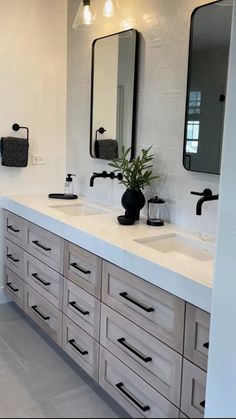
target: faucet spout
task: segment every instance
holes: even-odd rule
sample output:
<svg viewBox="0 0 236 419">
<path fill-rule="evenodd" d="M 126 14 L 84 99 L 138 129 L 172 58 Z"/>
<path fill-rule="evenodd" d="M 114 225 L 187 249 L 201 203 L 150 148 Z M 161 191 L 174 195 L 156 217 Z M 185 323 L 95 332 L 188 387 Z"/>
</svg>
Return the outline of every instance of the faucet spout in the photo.
<svg viewBox="0 0 236 419">
<path fill-rule="evenodd" d="M 200 216 L 202 213 L 202 206 L 204 202 L 213 201 L 213 200 L 217 200 L 219 199 L 219 195 L 213 195 L 209 196 L 204 196 L 198 200 L 196 207 L 196 215 Z"/>
<path fill-rule="evenodd" d="M 122 173 L 118 173 L 117 176 L 114 172 L 108 173 L 106 172 L 108 171 L 104 171 L 100 173 L 98 173 L 94 172 L 90 179 L 90 187 L 92 187 L 94 186 L 94 182 L 95 178 L 107 178 L 114 179 L 116 178 L 121 181 L 123 178 L 123 177 Z"/>
</svg>

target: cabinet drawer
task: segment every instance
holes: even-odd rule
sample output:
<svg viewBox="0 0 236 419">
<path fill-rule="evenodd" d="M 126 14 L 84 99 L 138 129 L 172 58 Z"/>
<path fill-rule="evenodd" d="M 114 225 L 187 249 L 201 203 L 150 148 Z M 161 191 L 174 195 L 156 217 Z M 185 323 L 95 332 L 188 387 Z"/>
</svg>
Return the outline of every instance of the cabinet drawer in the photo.
<svg viewBox="0 0 236 419">
<path fill-rule="evenodd" d="M 100 301 L 70 281 L 65 278 L 64 281 L 64 288 L 63 309 L 64 313 L 90 335 L 99 341 L 100 319 Z"/>
<path fill-rule="evenodd" d="M 188 416 L 192 418 L 200 418 L 204 417 L 205 400 L 206 382 L 206 373 L 202 370 L 188 361 L 184 359 L 183 368 L 182 396 L 181 401 L 181 410 Z"/>
<path fill-rule="evenodd" d="M 184 301 L 161 289 L 107 262 L 103 262 L 103 277 L 102 300 L 117 311 L 171 347 L 182 353 L 183 347 L 183 340 L 184 318 L 185 305 Z"/>
<path fill-rule="evenodd" d="M 142 417 L 155 418 L 178 418 L 180 412 L 171 403 L 150 386 L 107 350 L 101 346 L 100 353 L 99 384 L 132 416 L 136 418 Z"/>
<path fill-rule="evenodd" d="M 52 233 L 47 231 L 42 228 L 35 225 L 27 221 L 26 232 L 26 248 L 28 252 L 52 268 L 58 272 L 63 274 L 63 256 L 64 240 Z"/>
<path fill-rule="evenodd" d="M 27 253 L 25 253 L 25 280 L 28 284 L 59 309 L 62 309 L 63 285 L 63 277 L 58 273 Z"/>
<path fill-rule="evenodd" d="M 155 338 L 108 307 L 102 304 L 101 315 L 101 338 L 99 342 L 115 355 L 123 362 L 157 390 L 177 406 L 180 404 L 180 390 L 181 380 L 182 356 L 177 353 Z"/>
<path fill-rule="evenodd" d="M 5 237 L 12 241 L 21 247 L 25 246 L 24 245 L 25 233 L 25 220 L 22 218 L 10 212 L 5 210 L 4 213 L 4 227 Z"/>
<path fill-rule="evenodd" d="M 98 382 L 98 372 L 99 350 L 99 343 L 89 335 L 77 325 L 65 316 L 63 314 L 63 349 L 72 357 L 74 361 L 78 364 L 92 377 Z"/>
<path fill-rule="evenodd" d="M 102 263 L 100 258 L 89 252 L 66 241 L 65 248 L 64 272 L 64 276 L 72 281 L 77 285 L 78 285 L 86 291 L 100 299 L 101 289 L 101 267 Z"/>
<path fill-rule="evenodd" d="M 186 304 L 186 320 L 185 335 L 184 356 L 197 365 L 203 369 L 207 370 L 209 341 L 210 314 L 200 309 L 189 304 Z"/>
<path fill-rule="evenodd" d="M 29 285 L 25 284 L 24 310 L 47 334 L 61 346 L 62 340 L 62 313 L 54 306 L 50 303 L 36 291 L 32 289 Z"/>
<path fill-rule="evenodd" d="M 14 244 L 10 241 L 6 239 L 5 240 L 5 245 L 4 243 L 5 249 L 5 262 L 6 266 L 19 276 L 20 278 L 24 279 L 24 250 L 22 249 L 18 246 Z"/>
<path fill-rule="evenodd" d="M 10 297 L 17 305 L 23 309 L 24 301 L 24 281 L 16 275 L 16 274 L 6 267 L 5 266 L 4 281 L 4 288 L 6 292 Z"/>
</svg>

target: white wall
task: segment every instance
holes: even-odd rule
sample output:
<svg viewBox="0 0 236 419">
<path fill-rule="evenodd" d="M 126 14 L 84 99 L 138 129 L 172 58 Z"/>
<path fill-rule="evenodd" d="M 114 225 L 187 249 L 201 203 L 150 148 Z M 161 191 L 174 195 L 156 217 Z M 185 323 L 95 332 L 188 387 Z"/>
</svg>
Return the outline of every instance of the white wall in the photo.
<svg viewBox="0 0 236 419">
<path fill-rule="evenodd" d="M 140 64 L 138 94 L 137 135 L 137 147 L 138 153 L 142 146 L 154 145 L 153 151 L 159 153 L 156 165 L 158 171 L 162 176 L 161 181 L 153 188 L 152 193 L 156 191 L 168 201 L 169 220 L 192 230 L 214 235 L 216 231 L 217 208 L 218 202 L 214 201 L 204 205 L 202 217 L 194 215 L 197 198 L 189 194 L 191 190 L 201 191 L 208 186 L 214 193 L 218 192 L 219 176 L 187 172 L 182 165 L 182 158 L 184 123 L 184 116 L 187 76 L 188 50 L 190 15 L 195 7 L 210 2 L 201 0 L 120 0 L 120 14 L 117 19 L 108 19 L 99 17 L 94 25 L 85 30 L 73 31 L 71 27 L 79 4 L 79 0 L 70 0 L 68 13 L 68 137 L 67 170 L 78 175 L 81 193 L 96 199 L 120 206 L 123 213 L 120 201 L 124 188 L 109 179 L 96 179 L 94 188 L 89 188 L 89 179 L 93 171 L 111 170 L 105 162 L 93 159 L 89 156 L 90 81 L 91 55 L 92 42 L 95 38 L 133 27 L 140 31 Z M 150 192 L 146 190 L 146 195 L 150 197 Z M 96 0 L 97 5 L 102 0 Z"/>
<path fill-rule="evenodd" d="M 230 61 L 230 69 L 227 94 L 226 113 L 222 160 L 222 172 L 220 190 L 218 240 L 216 264 L 216 272 L 213 293 L 212 318 L 211 328 L 207 393 L 206 417 L 231 417 L 236 418 L 236 406 L 235 402 L 236 388 L 236 333 L 235 329 L 236 309 L 236 261 L 235 257 L 236 241 L 236 199 L 235 195 L 236 173 L 236 144 L 235 140 L 236 122 L 235 118 L 236 100 L 236 75 L 235 71 L 236 65 L 236 8 L 234 3 L 234 24 L 232 34 L 231 52 Z"/>
<path fill-rule="evenodd" d="M 66 82 L 67 48 L 67 0 L 0 0 L 0 14 L 1 18 L 0 33 L 0 136 L 19 135 L 11 131 L 12 124 L 16 122 L 30 128 L 30 153 L 46 155 L 48 164 L 41 166 L 32 166 L 30 158 L 28 168 L 11 168 L 0 166 L 0 195 L 22 193 L 63 191 L 63 184 L 65 176 L 66 128 Z M 3 262 L 0 258 L 0 288 L 3 283 Z M 0 255 L 3 254 L 2 245 L 0 241 Z M 0 237 L 3 237 L 2 227 Z"/>
</svg>

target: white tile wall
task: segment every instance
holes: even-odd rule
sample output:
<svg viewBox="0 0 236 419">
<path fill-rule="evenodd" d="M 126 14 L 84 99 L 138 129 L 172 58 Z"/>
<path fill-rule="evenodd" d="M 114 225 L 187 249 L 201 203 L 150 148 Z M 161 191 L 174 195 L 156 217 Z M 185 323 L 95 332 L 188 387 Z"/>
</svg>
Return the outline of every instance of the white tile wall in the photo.
<svg viewBox="0 0 236 419">
<path fill-rule="evenodd" d="M 215 236 L 218 201 L 214 201 L 204 205 L 202 217 L 194 215 L 197 198 L 189 194 L 191 190 L 201 191 L 207 187 L 217 194 L 219 186 L 219 176 L 188 172 L 182 167 L 182 156 L 187 75 L 189 31 L 191 13 L 194 8 L 210 1 L 198 0 L 120 0 L 119 16 L 108 20 L 100 16 L 94 25 L 84 30 L 75 31 L 71 28 L 80 0 L 69 0 L 68 20 L 68 115 L 67 170 L 77 174 L 80 193 L 97 200 L 120 206 L 123 213 L 120 200 L 124 187 L 109 179 L 96 179 L 94 188 L 89 188 L 89 179 L 93 171 L 110 170 L 106 163 L 90 157 L 89 152 L 90 92 L 91 55 L 92 41 L 99 37 L 133 27 L 140 32 L 140 50 L 137 123 L 137 153 L 144 146 L 153 145 L 153 150 L 157 155 L 155 159 L 155 170 L 161 177 L 151 188 L 145 190 L 145 194 L 148 199 L 155 192 L 167 201 L 168 220 L 191 230 Z M 96 0 L 97 9 L 103 0 Z"/>
</svg>

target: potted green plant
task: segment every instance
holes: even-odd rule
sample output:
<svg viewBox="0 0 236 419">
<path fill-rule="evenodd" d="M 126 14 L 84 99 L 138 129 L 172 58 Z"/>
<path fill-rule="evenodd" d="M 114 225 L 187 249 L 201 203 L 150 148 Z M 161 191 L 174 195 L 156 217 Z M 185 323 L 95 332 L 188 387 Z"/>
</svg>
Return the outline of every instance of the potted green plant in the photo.
<svg viewBox="0 0 236 419">
<path fill-rule="evenodd" d="M 138 156 L 130 161 L 129 158 L 131 148 L 126 149 L 122 147 L 121 157 L 109 163 L 109 165 L 114 168 L 114 172 L 121 172 L 123 179 L 119 181 L 127 188 L 122 197 L 121 202 L 126 211 L 125 214 L 125 218 L 134 221 L 139 220 L 141 210 L 145 204 L 145 198 L 141 190 L 146 186 L 150 184 L 152 180 L 153 180 L 159 177 L 152 174 L 153 167 L 151 163 L 155 154 L 149 154 L 152 146 L 146 149 L 142 149 L 141 155 Z"/>
</svg>

